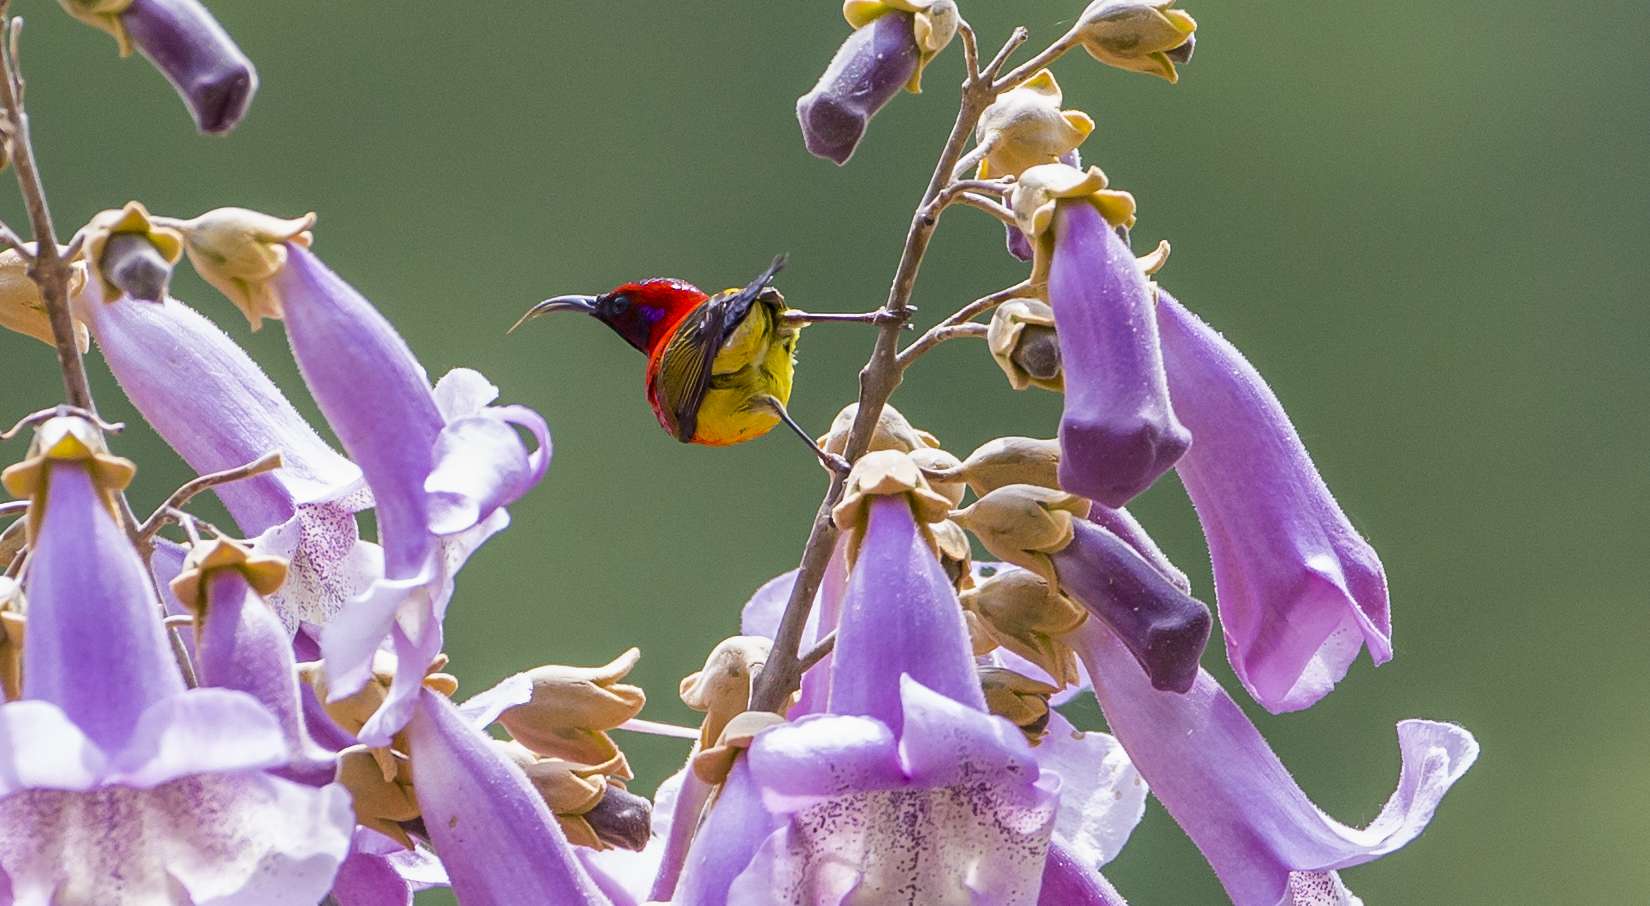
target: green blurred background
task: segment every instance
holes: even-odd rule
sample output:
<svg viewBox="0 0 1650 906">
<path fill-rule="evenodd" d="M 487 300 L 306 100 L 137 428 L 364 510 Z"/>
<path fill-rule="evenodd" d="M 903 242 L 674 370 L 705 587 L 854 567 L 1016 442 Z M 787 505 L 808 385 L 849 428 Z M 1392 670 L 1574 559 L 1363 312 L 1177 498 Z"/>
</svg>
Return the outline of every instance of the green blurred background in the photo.
<svg viewBox="0 0 1650 906">
<path fill-rule="evenodd" d="M 1372 817 L 1397 774 L 1393 722 L 1414 715 L 1458 721 L 1478 734 L 1484 753 L 1417 844 L 1345 877 L 1370 904 L 1647 902 L 1650 898 L 1647 534 L 1647 396 L 1650 65 L 1630 45 L 1650 28 L 1644 4 L 1464 0 L 1447 4 L 1192 3 L 1201 43 L 1178 88 L 1071 57 L 1056 68 L 1068 100 L 1100 123 L 1084 154 L 1140 200 L 1137 243 L 1174 242 L 1163 283 L 1241 346 L 1275 386 L 1341 502 L 1381 552 L 1392 583 L 1398 657 L 1377 671 L 1361 660 L 1339 691 L 1308 712 L 1277 718 L 1249 709 L 1303 786 L 1333 815 L 1359 825 Z M 447 627 L 454 665 L 470 693 L 539 662 L 597 663 L 638 644 L 650 718 L 690 723 L 675 683 L 737 626 L 738 607 L 761 581 L 794 565 L 823 483 L 818 467 L 784 436 L 719 451 L 680 446 L 658 430 L 642 399 L 642 360 L 598 325 L 568 319 L 503 336 L 523 307 L 551 293 L 600 290 L 624 279 L 672 273 L 715 287 L 742 282 L 778 251 L 793 254 L 782 283 L 793 303 L 817 310 L 866 310 L 882 300 L 907 221 L 954 113 L 960 55 L 954 47 L 932 66 L 925 95 L 896 98 L 844 170 L 805 155 L 791 111 L 847 32 L 833 3 L 226 3 L 214 9 L 261 70 L 249 121 L 227 140 L 199 138 L 159 75 L 43 0 L 18 0 L 36 142 L 62 233 L 130 197 L 177 216 L 231 203 L 286 214 L 320 211 L 317 250 L 396 322 L 432 373 L 474 365 L 551 422 L 557 450 L 550 476 L 464 572 Z M 995 434 L 1051 435 L 1060 409 L 1055 395 L 1011 392 L 978 343 L 953 343 L 931 356 L 896 395 L 897 405 L 961 454 Z M 947 216 L 915 293 L 923 322 L 1020 276 L 995 223 L 961 209 Z M 1221 902 L 1219 884 L 1156 804 L 1109 875 L 1137 906 Z M 859 327 L 815 327 L 803 341 L 795 415 L 820 430 L 850 397 L 871 336 Z M 1213 602 L 1201 533 L 1179 487 L 1166 479 L 1135 510 Z M 0 336 L 5 418 L 56 400 L 57 381 L 44 345 Z M 174 286 L 240 338 L 309 412 L 278 324 L 253 336 L 229 305 L 187 272 Z M 1019 22 L 1047 41 L 1082 7 L 1073 3 L 963 4 L 992 48 Z M 135 498 L 144 508 L 187 477 L 183 465 L 137 425 L 118 444 L 142 465 Z M 680 762 L 680 743 L 625 736 L 644 792 Z M 136 421 L 94 354 L 91 367 L 105 415 Z M 0 214 L 21 228 L 21 208 L 8 188 Z M 1217 639 L 1206 663 L 1231 683 Z"/>
</svg>

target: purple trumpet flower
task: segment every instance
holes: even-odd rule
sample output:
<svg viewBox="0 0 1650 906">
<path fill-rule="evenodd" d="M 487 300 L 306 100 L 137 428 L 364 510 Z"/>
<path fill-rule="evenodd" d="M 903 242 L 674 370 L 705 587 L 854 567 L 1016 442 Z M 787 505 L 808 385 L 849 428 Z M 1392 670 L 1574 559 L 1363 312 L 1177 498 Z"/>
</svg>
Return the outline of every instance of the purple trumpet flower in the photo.
<svg viewBox="0 0 1650 906">
<path fill-rule="evenodd" d="M 1070 544 L 1049 556 L 1059 576 L 1061 590 L 1113 630 L 1146 672 L 1154 689 L 1185 693 L 1194 683 L 1213 620 L 1207 607 L 1175 587 L 1169 579 L 1136 553 L 1135 549 L 1101 526 L 1082 520 L 1072 520 L 1073 537 Z"/>
<path fill-rule="evenodd" d="M 920 54 L 913 32 L 913 14 L 897 10 L 887 12 L 854 31 L 843 43 L 813 89 L 799 99 L 795 108 L 808 152 L 842 166 L 851 158 L 872 117 L 908 84 L 917 71 Z"/>
<path fill-rule="evenodd" d="M 523 903 L 607 906 L 611 902 L 581 865 L 544 802 L 525 775 L 481 727 L 491 722 L 497 713 L 464 714 L 442 695 L 420 688 L 406 733 L 411 756 L 417 770 L 418 802 L 432 842 L 447 869 L 454 894 L 466 906 L 512 906 Z"/>
<path fill-rule="evenodd" d="M 400 336 L 375 308 L 299 243 L 287 242 L 287 264 L 273 279 L 293 352 L 308 388 L 373 491 L 384 555 L 384 577 L 326 628 L 321 641 L 334 697 L 356 692 L 369 677 L 373 652 L 389 637 L 399 664 L 386 701 L 358 734 L 364 744 L 383 745 L 410 717 L 425 670 L 442 646 L 441 620 L 452 591 L 454 574 L 473 550 L 509 522 L 504 508 L 542 479 L 550 456 L 548 431 L 540 416 L 523 406 L 489 407 L 498 390 L 472 370 L 456 369 L 431 390 L 424 371 Z M 513 426 L 533 432 L 539 447 L 529 454 Z"/>
<path fill-rule="evenodd" d="M 1392 657 L 1389 599 L 1384 572 L 1375 552 L 1355 530 L 1326 487 L 1280 403 L 1258 373 L 1231 344 L 1166 293 L 1159 293 L 1157 316 L 1175 408 L 1198 439 L 1176 467 L 1200 518 L 1210 551 L 1228 658 L 1239 679 L 1258 702 L 1274 713 L 1304 709 L 1329 693 L 1365 645 L 1377 666 Z"/>
<path fill-rule="evenodd" d="M 289 560 L 287 583 L 268 599 L 290 634 L 305 623 L 318 632 L 346 603 L 367 589 L 382 570 L 378 546 L 360 539 L 354 513 L 372 504 L 359 469 L 324 442 L 248 354 L 210 321 L 188 306 L 170 298 L 154 304 L 125 298 L 103 302 L 96 281 L 88 281 L 87 289 L 73 300 L 77 316 L 89 325 L 110 368 L 129 400 L 164 440 L 199 474 L 241 466 L 275 450 L 281 453 L 284 465 L 275 471 L 215 487 L 215 491 L 256 551 Z"/>
<path fill-rule="evenodd" d="M 241 121 L 257 87 L 257 74 L 251 62 L 201 3 L 196 0 L 133 0 L 118 18 L 132 44 L 168 79 L 188 107 L 199 129 L 205 133 L 228 133 Z"/>
<path fill-rule="evenodd" d="M 1053 228 L 1055 233 L 1047 296 L 1056 318 L 1065 382 L 1065 402 L 1059 432 L 1062 453 L 1058 475 L 1062 488 L 1113 508 L 1122 506 L 1153 483 L 1186 452 L 1193 439 L 1172 408 L 1152 308 L 1153 292 L 1132 253 L 1094 206 L 1080 199 L 1058 202 Z"/>
<path fill-rule="evenodd" d="M 1334 871 L 1374 860 L 1407 844 L 1424 830 L 1446 790 L 1475 762 L 1479 746 L 1471 734 L 1456 725 L 1411 719 L 1396 725 L 1403 764 L 1396 791 L 1370 825 L 1360 831 L 1335 822 L 1308 799 L 1244 713 L 1207 672 L 1199 671 L 1192 689 L 1181 695 L 1153 689 L 1128 648 L 1102 621 L 1089 621 L 1070 637 L 1086 667 L 1107 722 L 1160 801 L 1209 861 L 1236 906 L 1275 906 L 1298 903 L 1357 904 L 1341 885 Z"/>
<path fill-rule="evenodd" d="M 268 904 L 319 900 L 347 849 L 353 820 L 348 794 L 334 783 L 316 789 L 280 779 L 269 772 L 288 763 L 291 754 L 276 720 L 248 694 L 224 689 L 185 689 L 164 637 L 156 600 L 142 562 L 117 524 L 92 458 L 72 458 L 72 452 L 13 467 L 31 470 L 34 503 L 43 507 L 28 579 L 28 628 L 23 698 L 0 708 L 0 886 L 18 903 L 205 903 Z M 8 488 L 24 477 L 8 470 Z"/>
<path fill-rule="evenodd" d="M 783 821 L 733 878 L 727 859 L 718 863 L 720 885 L 705 883 L 691 862 L 678 891 L 726 889 L 729 903 L 834 902 L 846 895 L 874 899 L 897 892 L 920 901 L 949 901 L 970 896 L 998 904 L 1035 903 L 1055 814 L 1055 775 L 1041 770 L 1018 728 L 986 713 L 960 609 L 950 582 L 918 529 L 908 500 L 879 495 L 868 499 L 867 523 L 844 598 L 827 711 L 760 733 L 728 782 L 732 789 L 745 765 L 765 811 Z M 696 852 L 719 844 L 709 832 L 725 805 L 718 802 L 694 846 Z M 741 799 L 743 827 L 760 817 L 750 802 Z"/>
</svg>

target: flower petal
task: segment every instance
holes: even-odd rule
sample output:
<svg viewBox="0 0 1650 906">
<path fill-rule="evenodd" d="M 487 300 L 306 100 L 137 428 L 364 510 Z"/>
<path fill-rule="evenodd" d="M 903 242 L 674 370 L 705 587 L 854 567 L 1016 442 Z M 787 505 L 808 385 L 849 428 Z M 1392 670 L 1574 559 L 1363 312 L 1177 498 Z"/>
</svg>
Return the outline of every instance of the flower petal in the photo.
<svg viewBox="0 0 1650 906">
<path fill-rule="evenodd" d="M 733 892 L 731 888 L 781 822 L 763 806 L 758 788 L 752 778 L 748 758 L 740 758 L 735 763 L 703 822 L 687 855 L 672 903 L 678 906 L 753 906 L 773 903 L 762 890 L 754 894 Z"/>
<path fill-rule="evenodd" d="M 1079 732 L 1057 711 L 1050 716 L 1047 736 L 1031 751 L 1040 767 L 1060 778 L 1059 803 L 1053 841 L 1061 847 L 1062 856 L 1070 858 L 1091 874 L 1116 857 L 1143 816 L 1148 788 L 1116 738 L 1100 732 Z M 1051 860 L 1056 858 L 1051 845 Z"/>
<path fill-rule="evenodd" d="M 517 765 L 510 761 L 485 733 L 474 727 L 448 700 L 432 691 L 421 690 L 407 732 L 413 760 L 417 764 L 418 799 L 432 842 L 447 867 L 455 896 L 467 906 L 511 906 L 522 903 L 605 904 L 605 898 L 580 865 L 546 805 Z"/>
<path fill-rule="evenodd" d="M 438 436 L 433 454 L 435 466 L 423 484 L 429 496 L 429 530 L 439 535 L 451 535 L 471 529 L 500 507 L 515 501 L 541 479 L 549 463 L 549 435 L 543 419 L 526 407 L 514 406 L 488 410 L 447 423 Z M 529 455 L 511 424 L 529 428 L 539 440 L 538 449 Z"/>
<path fill-rule="evenodd" d="M 1237 349 L 1166 293 L 1159 293 L 1158 318 L 1175 406 L 1198 440 L 1177 469 L 1203 525 L 1213 565 L 1217 599 L 1229 660 L 1247 690 L 1273 713 L 1304 709 L 1323 697 L 1343 677 L 1362 646 L 1368 646 L 1373 663 L 1382 664 L 1392 656 L 1389 600 L 1384 572 L 1375 551 L 1357 533 L 1326 487 L 1276 396 Z"/>
<path fill-rule="evenodd" d="M 1048 281 L 1048 300 L 1055 313 L 1064 374 L 1065 402 L 1059 433 L 1062 451 L 1058 478 L 1063 489 L 1113 507 L 1123 506 L 1175 463 L 1192 443 L 1192 436 L 1171 407 L 1149 284 L 1131 252 L 1093 205 L 1080 200 L 1059 202 L 1056 213 L 1055 246 Z"/>
<path fill-rule="evenodd" d="M 1122 642 L 1099 621 L 1090 621 L 1070 637 L 1095 681 L 1095 692 L 1110 727 L 1161 802 L 1208 859 L 1236 906 L 1277 906 L 1291 887 L 1291 872 L 1322 872 L 1369 862 L 1401 847 L 1424 831 L 1444 793 L 1477 759 L 1479 745 L 1469 732 L 1451 724 L 1420 720 L 1404 720 L 1397 725 L 1402 768 L 1397 788 L 1374 821 L 1362 830 L 1343 825 L 1323 813 L 1310 801 L 1241 710 L 1207 672 L 1200 672 L 1192 689 L 1183 695 L 1154 690 Z"/>
<path fill-rule="evenodd" d="M 1126 902 L 1097 870 L 1085 864 L 1083 860 L 1057 843 L 1052 843 L 1049 848 L 1038 902 L 1040 906 L 1127 906 Z"/>
<path fill-rule="evenodd" d="M 255 906 L 315 902 L 324 896 L 348 848 L 353 819 L 348 793 L 336 783 L 317 789 L 252 772 L 188 776 L 151 788 L 107 787 L 86 792 L 39 790 L 17 793 L 0 801 L 0 871 L 10 876 L 13 896 L 23 904 L 153 904 L 157 906 Z"/>
</svg>

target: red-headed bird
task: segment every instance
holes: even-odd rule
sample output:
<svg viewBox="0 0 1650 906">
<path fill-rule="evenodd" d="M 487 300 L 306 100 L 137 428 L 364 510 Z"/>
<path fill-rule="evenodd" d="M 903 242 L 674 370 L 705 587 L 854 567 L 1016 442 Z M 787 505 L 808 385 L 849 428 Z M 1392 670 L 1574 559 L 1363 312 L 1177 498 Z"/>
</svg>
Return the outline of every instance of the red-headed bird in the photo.
<svg viewBox="0 0 1650 906">
<path fill-rule="evenodd" d="M 647 399 L 661 426 L 677 441 L 715 446 L 736 444 L 762 436 L 783 420 L 830 469 L 846 469 L 846 463 L 820 449 L 785 410 L 793 384 L 795 350 L 801 327 L 813 321 L 884 322 L 893 315 L 881 311 L 864 314 L 810 314 L 791 309 L 771 282 L 786 261 L 779 255 L 761 275 L 744 287 L 708 295 L 686 280 L 657 278 L 623 284 L 601 295 L 561 295 L 535 304 L 510 330 L 542 314 L 571 310 L 596 317 L 648 358 L 645 374 Z"/>
</svg>

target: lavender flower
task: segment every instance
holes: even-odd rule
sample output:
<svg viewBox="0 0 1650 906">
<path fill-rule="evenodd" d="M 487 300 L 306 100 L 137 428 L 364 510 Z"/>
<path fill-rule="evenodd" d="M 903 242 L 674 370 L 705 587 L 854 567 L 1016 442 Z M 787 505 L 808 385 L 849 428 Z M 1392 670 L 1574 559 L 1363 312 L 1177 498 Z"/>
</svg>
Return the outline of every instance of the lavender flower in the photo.
<svg viewBox="0 0 1650 906">
<path fill-rule="evenodd" d="M 213 489 L 258 552 L 289 560 L 288 582 L 268 599 L 290 632 L 306 623 L 318 631 L 353 598 L 368 588 L 381 570 L 382 555 L 376 545 L 360 540 L 354 512 L 372 504 L 358 468 L 324 442 L 246 352 L 201 314 L 173 299 L 150 304 L 120 297 L 104 302 L 91 289 L 73 299 L 76 313 L 91 328 L 108 365 L 131 402 L 164 440 L 197 472 L 206 473 L 237 467 L 275 450 L 282 454 L 283 466 L 277 470 Z"/>
<path fill-rule="evenodd" d="M 1377 859 L 1405 845 L 1424 830 L 1446 790 L 1475 762 L 1479 746 L 1468 731 L 1450 724 L 1410 719 L 1397 725 L 1403 766 L 1396 791 L 1370 826 L 1358 831 L 1330 819 L 1306 797 L 1248 719 L 1208 673 L 1200 671 L 1191 690 L 1183 695 L 1154 690 L 1121 640 L 1101 621 L 1091 621 L 1075 633 L 1074 645 L 1083 657 L 1107 722 L 1159 799 L 1209 861 L 1236 906 L 1276 906 L 1280 903 L 1356 903 L 1339 883 L 1334 871 Z M 1309 890 L 1324 898 L 1306 899 Z"/>
<path fill-rule="evenodd" d="M 194 0 L 60 0 L 65 9 L 72 15 L 115 36 L 123 57 L 135 46 L 177 90 L 203 133 L 226 133 L 234 128 L 244 115 L 258 84 L 255 68 L 204 6 Z"/>
<path fill-rule="evenodd" d="M 417 766 L 418 802 L 433 844 L 446 866 L 454 893 L 465 906 L 513 906 L 520 903 L 605 904 L 610 902 L 579 863 L 545 803 L 523 772 L 479 726 L 492 722 L 488 714 L 462 714 L 443 696 L 423 688 L 416 694 L 414 711 L 406 731 L 412 759 Z"/>
<path fill-rule="evenodd" d="M 6 489 L 29 499 L 39 518 L 31 533 L 33 552 L 27 583 L 28 634 L 22 699 L 0 707 L 0 873 L 18 902 L 256 903 L 322 897 L 347 848 L 351 821 L 348 797 L 336 784 L 312 789 L 269 774 L 289 760 L 288 746 L 275 719 L 246 693 L 220 689 L 185 690 L 164 638 L 156 601 L 139 557 L 116 522 L 110 495 L 130 478 L 130 465 L 107 454 L 93 426 L 70 416 L 42 424 L 29 460 L 5 470 Z"/>
<path fill-rule="evenodd" d="M 1159 293 L 1157 315 L 1175 408 L 1198 439 L 1177 468 L 1201 520 L 1210 552 L 1229 661 L 1247 690 L 1271 712 L 1305 709 L 1331 691 L 1364 645 L 1377 665 L 1392 656 L 1390 613 L 1385 575 L 1376 553 L 1355 530 L 1326 487 L 1279 402 L 1262 378 L 1234 347 L 1166 293 Z"/>
<path fill-rule="evenodd" d="M 796 111 L 808 152 L 842 166 L 850 159 L 874 115 L 898 94 L 916 73 L 919 51 L 911 32 L 911 14 L 893 11 L 850 33 L 813 89 L 797 100 Z"/>
<path fill-rule="evenodd" d="M 389 323 L 363 298 L 297 242 L 286 243 L 287 265 L 271 280 L 301 373 L 347 451 L 362 469 L 375 497 L 385 577 L 327 627 L 321 641 L 334 695 L 347 695 L 367 681 L 373 653 L 386 637 L 392 640 L 400 670 L 381 711 L 363 727 L 360 738 L 370 745 L 382 744 L 409 719 L 423 670 L 441 649 L 441 618 L 451 594 L 454 573 L 473 550 L 509 521 L 504 509 L 541 478 L 549 461 L 549 435 L 541 417 L 523 406 L 488 407 L 498 390 L 472 370 L 453 371 L 431 390 L 421 366 Z M 511 426 L 528 428 L 538 440 L 539 449 L 529 454 Z"/>
</svg>

